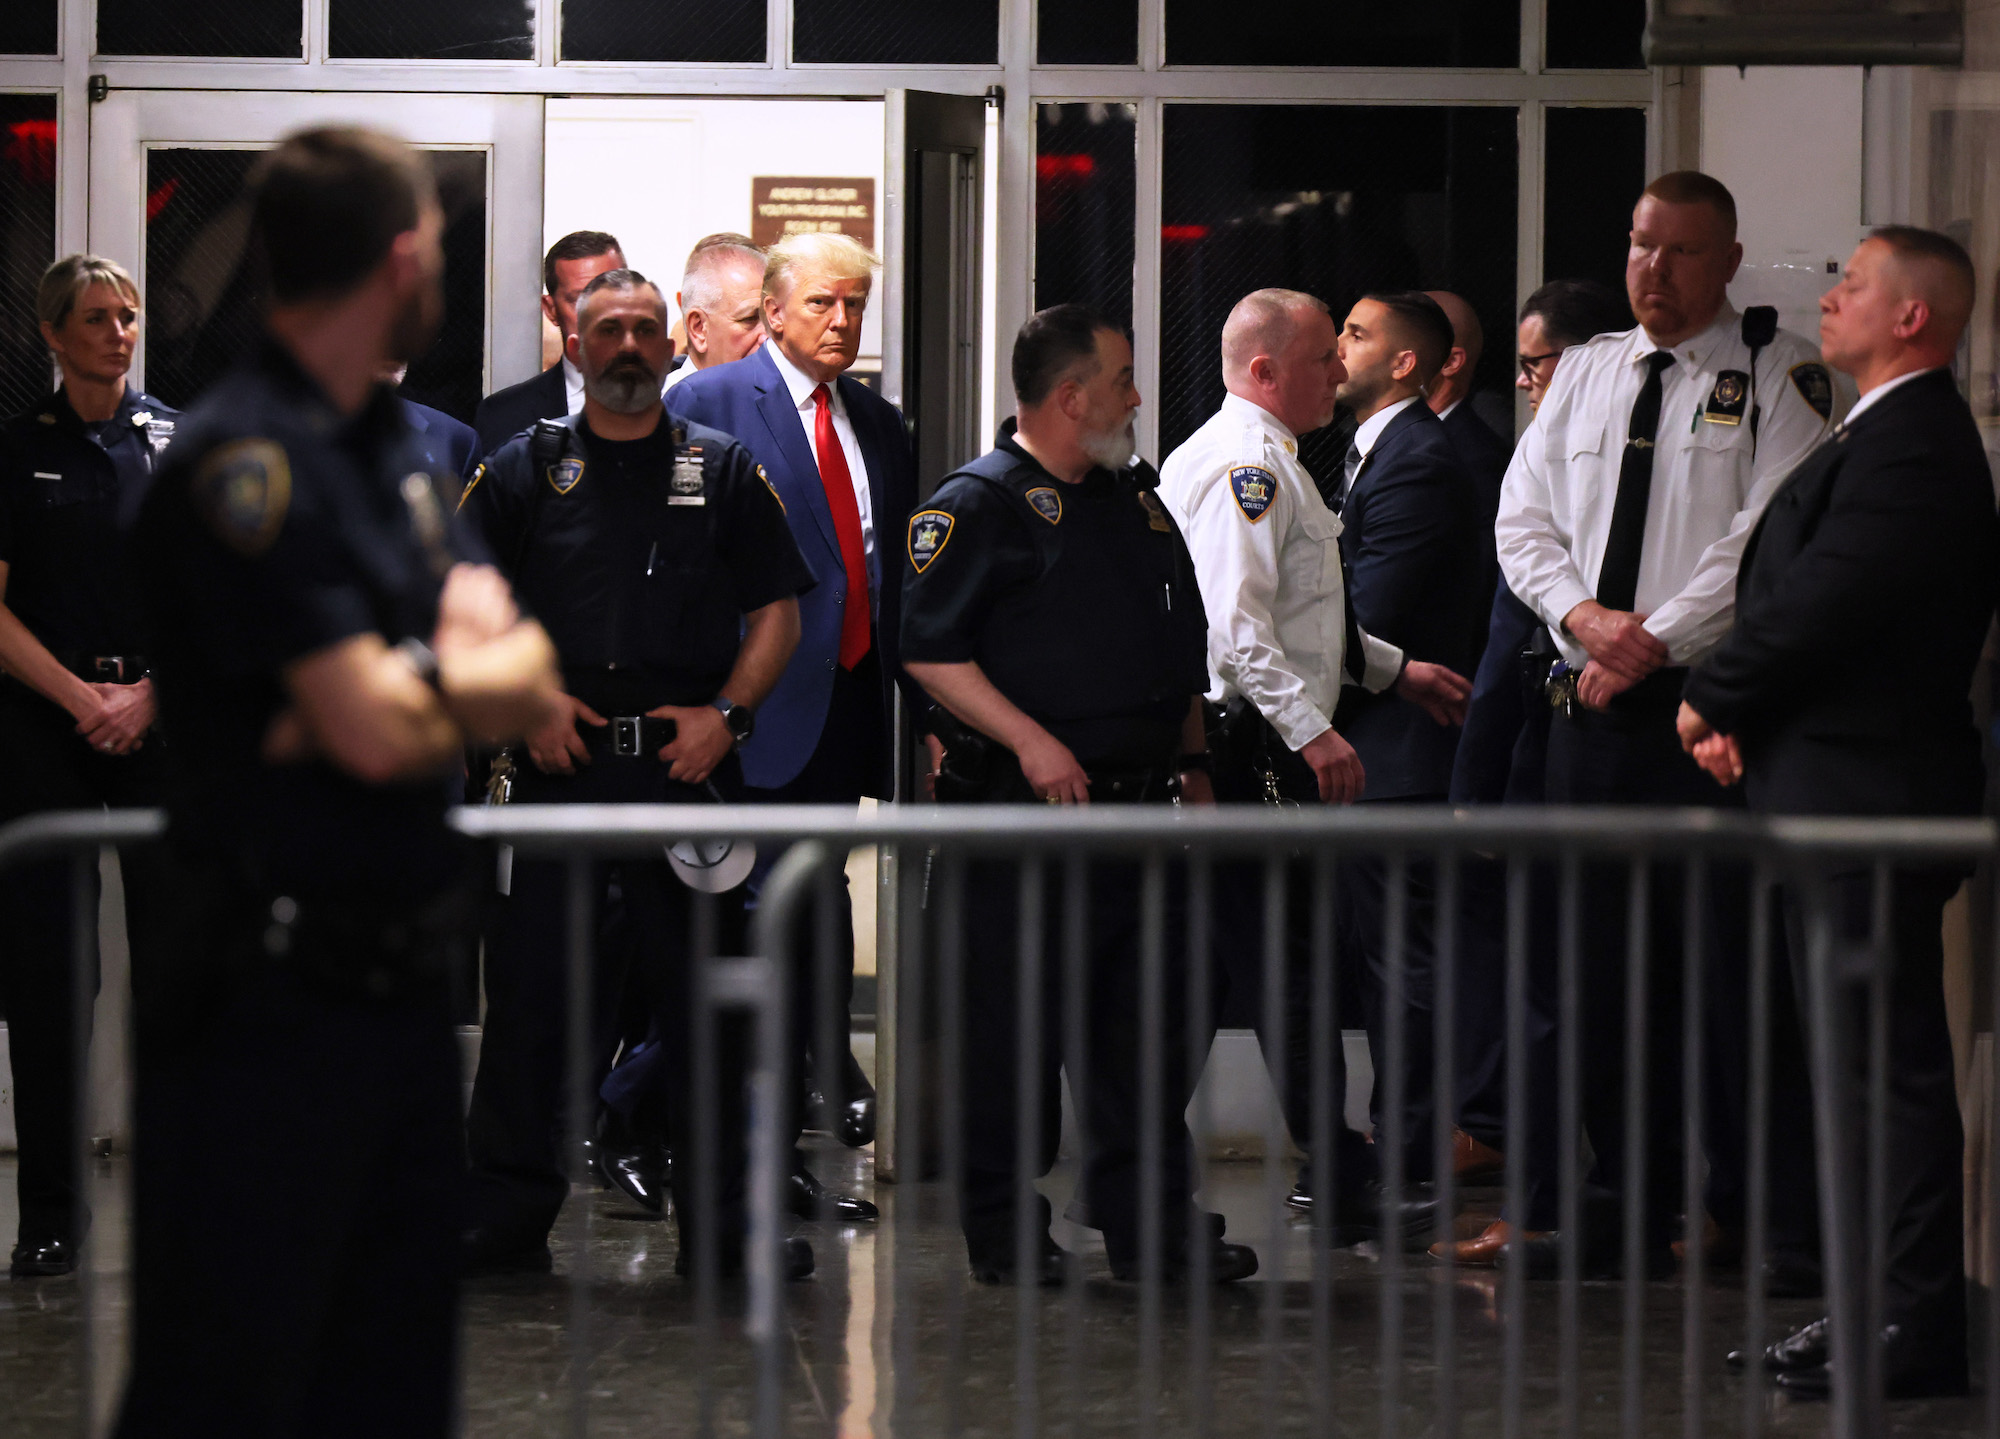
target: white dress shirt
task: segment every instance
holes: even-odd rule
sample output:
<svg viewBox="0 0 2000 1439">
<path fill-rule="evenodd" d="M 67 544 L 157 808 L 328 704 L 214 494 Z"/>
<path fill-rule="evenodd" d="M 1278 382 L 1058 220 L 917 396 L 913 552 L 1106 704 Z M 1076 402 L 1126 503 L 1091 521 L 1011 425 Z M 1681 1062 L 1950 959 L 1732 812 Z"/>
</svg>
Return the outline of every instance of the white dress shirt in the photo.
<svg viewBox="0 0 2000 1439">
<path fill-rule="evenodd" d="M 867 470 L 837 383 L 829 383 L 827 387 L 833 427 L 846 459 L 858 506 L 865 554 L 872 558 L 875 553 L 875 533 Z M 816 427 L 818 409 L 811 396 L 820 382 L 813 380 L 791 362 L 777 342 L 773 339 L 766 346 L 795 404 L 803 430 L 808 451 L 817 458 Z"/>
<path fill-rule="evenodd" d="M 1732 621 L 1737 572 L 1750 531 L 1785 475 L 1826 436 L 1839 416 L 1839 400 L 1814 346 L 1783 330 L 1759 354 L 1755 377 L 1734 424 L 1726 412 L 1751 363 L 1737 312 L 1726 304 L 1711 326 L 1672 349 L 1676 362 L 1665 369 L 1635 606 L 1647 630 L 1665 643 L 1674 666 L 1694 664 L 1726 634 Z M 1547 622 L 1566 660 L 1581 667 L 1588 653 L 1561 625 L 1578 603 L 1596 598 L 1631 416 L 1656 344 L 1641 329 L 1598 337 L 1568 349 L 1506 475 L 1495 529 L 1499 561 L 1509 587 Z"/>
<path fill-rule="evenodd" d="M 1413 396 L 1384 407 L 1358 426 L 1350 447 L 1359 459 L 1350 469 L 1345 469 L 1341 495 L 1343 504 L 1369 454 L 1390 422 L 1399 414 L 1411 406 L 1421 402 L 1421 396 Z"/>
<path fill-rule="evenodd" d="M 1945 367 L 1932 367 L 1926 369 L 1910 372 L 1887 381 L 1862 395 L 1848 412 L 1843 423 L 1850 425 L 1869 408 L 1897 388 L 1911 381 Z"/>
<path fill-rule="evenodd" d="M 1296 436 L 1262 407 L 1231 394 L 1218 412 L 1166 460 L 1158 495 L 1174 514 L 1189 547 L 1209 621 L 1210 699 L 1222 703 L 1239 694 L 1250 700 L 1295 752 L 1328 729 L 1343 684 L 1350 679 L 1344 667 L 1346 604 L 1338 540 L 1342 521 L 1328 509 L 1297 455 Z M 1365 688 L 1378 692 L 1395 683 L 1404 662 L 1399 648 L 1364 634 Z M 1269 488 L 1268 503 L 1258 512 L 1255 495 L 1245 504 L 1238 476 Z"/>
</svg>

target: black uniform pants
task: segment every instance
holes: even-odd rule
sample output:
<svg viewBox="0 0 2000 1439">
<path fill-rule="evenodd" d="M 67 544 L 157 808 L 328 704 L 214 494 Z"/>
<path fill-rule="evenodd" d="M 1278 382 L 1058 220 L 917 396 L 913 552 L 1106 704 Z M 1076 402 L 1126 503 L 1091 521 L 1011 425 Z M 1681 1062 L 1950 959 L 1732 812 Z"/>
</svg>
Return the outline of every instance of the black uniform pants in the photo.
<svg viewBox="0 0 2000 1439">
<path fill-rule="evenodd" d="M 1967 1340 L 1963 1218 L 1963 1134 L 1942 982 L 1942 912 L 1964 878 L 1962 871 L 1898 871 L 1891 879 L 1887 937 L 1886 1201 L 1887 1261 L 1884 1321 L 1904 1326 L 1946 1366 L 1964 1362 Z M 1855 1212 L 1865 1215 L 1868 1138 L 1867 1066 L 1870 1000 L 1865 980 L 1846 980 L 1833 993 L 1839 1089 L 1834 1101 L 1844 1152 L 1835 1156 Z M 1865 871 L 1832 875 L 1826 886 L 1835 946 L 1866 946 L 1871 931 L 1873 875 Z M 1808 993 L 1805 911 L 1811 894 L 1787 885 L 1785 896 L 1795 981 L 1801 994 Z"/>
<path fill-rule="evenodd" d="M 1186 1051 L 1186 986 L 1183 876 L 1171 868 L 1166 879 L 1160 983 L 1158 1168 L 1148 1177 L 1141 1168 L 1142 1064 L 1142 869 L 1137 863 L 1100 861 L 1087 866 L 1081 973 L 1070 971 L 1063 939 L 1068 887 L 1062 864 L 1044 865 L 1038 1007 L 1022 1013 L 1021 865 L 989 860 L 967 864 L 964 883 L 961 999 L 964 1174 L 960 1213 L 969 1251 L 976 1257 L 1012 1258 L 1015 1240 L 1018 1133 L 1023 1104 L 1032 1106 L 1036 1143 L 1030 1158 L 1033 1178 L 1046 1174 L 1057 1157 L 1061 1128 L 1059 1077 L 1066 1067 L 1064 1003 L 1076 985 L 1083 1015 L 1082 1072 L 1068 1075 L 1084 1144 L 1083 1199 L 1112 1259 L 1120 1264 L 1139 1257 L 1140 1195 L 1150 1185 L 1160 1197 L 1163 1244 L 1170 1255 L 1184 1247 L 1192 1201 L 1189 1144 L 1184 1115 L 1192 1090 Z M 1046 1235 L 1051 1216 L 1047 1200 L 1036 1194 L 1032 1221 L 1036 1235 Z M 1019 1049 L 1024 1026 L 1033 1026 L 1034 1064 L 1024 1070 Z"/>
<path fill-rule="evenodd" d="M 72 858 L 60 857 L 0 868 L 0 1011 L 8 1023 L 18 1144 L 19 1238 L 25 1242 L 79 1239 L 89 1220 L 78 1208 L 73 978 Z M 161 749 L 157 734 L 130 756 L 114 757 L 96 751 L 76 733 L 69 714 L 13 680 L 0 677 L 0 753 L 7 756 L 7 772 L 0 784 L 0 823 L 51 811 L 151 806 L 160 802 Z M 158 846 L 131 846 L 119 853 L 134 973 L 146 967 L 172 887 L 163 880 L 163 858 Z M 95 917 L 98 882 L 94 863 L 90 867 L 92 995 L 97 991 Z"/>
<path fill-rule="evenodd" d="M 458 1061 L 447 976 L 390 1000 L 362 998 L 300 979 L 262 953 L 253 921 L 248 946 L 211 930 L 181 936 L 140 1019 L 136 1105 L 133 1356 L 120 1439 L 252 1439 L 448 1435 L 456 1408 L 457 1286 L 461 1140 Z M 216 983 L 194 983 L 226 950 L 236 955 L 233 970 Z"/>
<path fill-rule="evenodd" d="M 470 1224 L 506 1241 L 532 1246 L 546 1237 L 570 1189 L 562 1141 L 567 1115 L 567 863 L 517 856 L 501 912 L 488 928 L 485 1023 L 467 1130 L 471 1171 Z M 630 964 L 651 1005 L 666 1058 L 665 1097 L 677 1152 L 671 1183 L 684 1244 L 699 1226 L 694 1145 L 677 1137 L 696 1135 L 696 999 L 693 942 L 698 898 L 677 879 L 663 858 L 599 861 L 592 866 L 589 902 L 600 905 L 614 880 L 622 896 L 626 944 L 596 952 L 591 1092 L 603 1079 L 618 1035 L 618 1010 Z M 520 803 L 706 802 L 705 792 L 667 779 L 667 767 L 650 756 L 622 758 L 600 751 L 572 777 L 524 774 L 515 792 Z M 719 1106 L 714 1179 L 720 1242 L 739 1242 L 744 1230 L 744 1041 L 741 1021 L 724 1015 L 715 1035 L 713 1093 Z M 714 897 L 716 954 L 741 949 L 741 889 Z M 735 790 L 733 756 L 715 779 L 725 794 Z"/>
</svg>

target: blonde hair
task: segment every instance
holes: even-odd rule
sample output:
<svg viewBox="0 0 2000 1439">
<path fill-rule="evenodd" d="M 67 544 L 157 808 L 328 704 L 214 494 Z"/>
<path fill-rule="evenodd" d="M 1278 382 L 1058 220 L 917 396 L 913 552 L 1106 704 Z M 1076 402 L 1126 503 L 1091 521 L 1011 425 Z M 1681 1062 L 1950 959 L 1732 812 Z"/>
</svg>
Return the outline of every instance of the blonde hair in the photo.
<svg viewBox="0 0 2000 1439">
<path fill-rule="evenodd" d="M 763 292 L 767 296 L 782 297 L 802 273 L 838 280 L 871 279 L 882 263 L 877 255 L 852 237 L 837 233 L 808 232 L 786 236 L 767 250 Z"/>
<path fill-rule="evenodd" d="M 94 284 L 111 284 L 128 298 L 134 310 L 142 309 L 138 287 L 129 272 L 111 259 L 89 254 L 75 254 L 55 261 L 44 273 L 37 288 L 35 309 L 38 321 L 59 330 L 70 317 L 86 291 Z"/>
</svg>

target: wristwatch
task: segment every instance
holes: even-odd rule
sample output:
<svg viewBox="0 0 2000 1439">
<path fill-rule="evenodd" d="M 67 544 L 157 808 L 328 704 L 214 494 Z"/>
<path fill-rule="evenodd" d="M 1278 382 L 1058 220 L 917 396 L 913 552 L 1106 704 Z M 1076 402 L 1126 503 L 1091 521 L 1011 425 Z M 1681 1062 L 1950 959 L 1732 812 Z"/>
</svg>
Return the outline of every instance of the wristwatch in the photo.
<svg viewBox="0 0 2000 1439">
<path fill-rule="evenodd" d="M 712 704 L 722 715 L 725 725 L 736 744 L 740 745 L 752 736 L 755 726 L 754 713 L 750 709 L 720 696 Z"/>
</svg>

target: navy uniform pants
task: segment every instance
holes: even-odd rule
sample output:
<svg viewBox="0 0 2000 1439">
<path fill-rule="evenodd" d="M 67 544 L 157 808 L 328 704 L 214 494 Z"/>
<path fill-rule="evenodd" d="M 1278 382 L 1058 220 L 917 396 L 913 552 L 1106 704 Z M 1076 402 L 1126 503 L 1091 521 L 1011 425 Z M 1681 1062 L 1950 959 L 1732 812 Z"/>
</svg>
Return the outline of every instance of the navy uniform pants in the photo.
<svg viewBox="0 0 2000 1439">
<path fill-rule="evenodd" d="M 24 1242 L 80 1239 L 89 1219 L 78 1207 L 76 1126 L 72 858 L 60 857 L 0 868 L 0 1010 L 8 1024 L 19 1154 L 19 1238 Z M 69 714 L 13 680 L 0 677 L 0 752 L 8 756 L 5 781 L 0 783 L 0 823 L 51 811 L 151 806 L 160 802 L 161 747 L 157 734 L 130 756 L 104 756 L 76 734 Z M 171 892 L 158 846 L 132 846 L 120 853 L 128 932 L 136 969 L 143 967 Z M 89 875 L 91 995 L 97 991 L 95 918 L 98 881 L 94 862 Z"/>
</svg>

